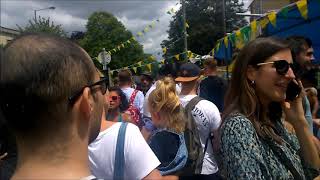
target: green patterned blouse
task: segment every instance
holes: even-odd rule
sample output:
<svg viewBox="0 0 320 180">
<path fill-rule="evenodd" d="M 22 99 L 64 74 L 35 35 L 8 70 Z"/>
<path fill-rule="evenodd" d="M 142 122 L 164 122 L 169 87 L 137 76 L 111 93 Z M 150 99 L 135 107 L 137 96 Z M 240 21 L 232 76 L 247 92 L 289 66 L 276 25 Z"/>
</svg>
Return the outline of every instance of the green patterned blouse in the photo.
<svg viewBox="0 0 320 180">
<path fill-rule="evenodd" d="M 257 134 L 251 121 L 243 115 L 239 113 L 234 113 L 227 117 L 222 126 L 221 137 L 221 147 L 223 162 L 223 167 L 227 174 L 227 179 L 312 179 L 318 175 L 319 175 L 319 171 L 308 167 L 302 160 L 299 154 L 299 150 L 300 148 L 297 137 L 293 134 L 289 133 L 280 122 L 276 126 L 276 130 L 277 132 L 285 142 L 281 145 L 277 144 L 275 141 L 262 139 Z"/>
</svg>

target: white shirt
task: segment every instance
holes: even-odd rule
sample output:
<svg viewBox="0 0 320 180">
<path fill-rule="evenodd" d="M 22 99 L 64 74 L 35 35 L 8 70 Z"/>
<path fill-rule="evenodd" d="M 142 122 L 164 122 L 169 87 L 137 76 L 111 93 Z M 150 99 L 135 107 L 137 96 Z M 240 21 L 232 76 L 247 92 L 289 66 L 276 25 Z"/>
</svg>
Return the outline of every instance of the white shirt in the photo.
<svg viewBox="0 0 320 180">
<path fill-rule="evenodd" d="M 150 117 L 151 119 L 151 115 L 148 107 L 148 100 L 149 96 L 154 89 L 156 89 L 156 85 L 158 81 L 156 81 L 149 89 L 146 94 L 145 96 L 143 108 L 143 115 L 147 117 Z M 177 94 L 180 94 L 181 90 L 181 88 L 179 84 L 176 84 L 176 90 Z"/>
<path fill-rule="evenodd" d="M 197 125 L 198 130 L 200 135 L 200 138 L 203 149 L 205 148 L 205 144 L 210 132 L 214 132 L 213 131 L 218 129 L 221 123 L 221 117 L 218 108 L 212 102 L 205 100 L 201 100 L 195 107 L 192 112 L 192 114 Z M 216 162 L 214 158 L 213 149 L 210 141 L 209 143 L 204 157 L 203 164 L 201 174 L 213 174 L 217 172 L 218 171 L 218 167 Z M 196 96 L 197 95 L 181 95 L 179 96 L 182 106 L 184 107 L 188 104 L 190 100 Z"/>
<path fill-rule="evenodd" d="M 139 130 L 138 127 L 130 123 L 127 126 L 125 138 L 124 151 L 125 166 L 124 171 L 124 178 L 132 180 L 141 179 L 147 176 L 150 172 L 158 167 L 160 163 L 156 156 L 146 142 Z M 89 152 L 89 156 L 90 168 L 93 175 L 98 178 L 109 179 L 113 179 L 114 167 L 114 163 L 115 159 L 117 139 L 118 133 L 121 123 L 116 123 L 109 128 L 99 133 L 98 137 L 88 146 Z"/>
<path fill-rule="evenodd" d="M 139 109 L 141 115 L 143 113 L 143 109 L 144 97 L 143 93 L 140 91 L 138 91 L 134 100 L 133 105 L 137 108 Z M 130 102 L 130 98 L 135 89 L 131 88 L 132 87 L 128 87 L 126 88 L 121 88 L 121 89 L 125 94 L 127 98 L 128 102 Z"/>
</svg>

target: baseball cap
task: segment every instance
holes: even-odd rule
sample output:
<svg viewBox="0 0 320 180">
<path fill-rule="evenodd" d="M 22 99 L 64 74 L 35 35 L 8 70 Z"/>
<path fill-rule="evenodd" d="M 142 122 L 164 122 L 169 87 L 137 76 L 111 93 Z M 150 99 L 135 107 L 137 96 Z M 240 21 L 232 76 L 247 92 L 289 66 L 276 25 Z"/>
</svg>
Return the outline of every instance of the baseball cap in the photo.
<svg viewBox="0 0 320 180">
<path fill-rule="evenodd" d="M 181 64 L 178 77 L 175 80 L 175 81 L 180 82 L 189 82 L 195 80 L 199 78 L 201 73 L 201 69 L 196 65 L 192 63 L 186 63 L 182 65 Z"/>
</svg>

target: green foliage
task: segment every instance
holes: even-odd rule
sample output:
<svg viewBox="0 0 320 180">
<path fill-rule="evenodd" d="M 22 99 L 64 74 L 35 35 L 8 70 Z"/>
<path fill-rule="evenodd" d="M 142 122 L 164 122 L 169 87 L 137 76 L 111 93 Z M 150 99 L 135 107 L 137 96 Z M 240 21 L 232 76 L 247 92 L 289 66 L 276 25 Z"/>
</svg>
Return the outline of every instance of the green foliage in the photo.
<svg viewBox="0 0 320 180">
<path fill-rule="evenodd" d="M 66 37 L 66 33 L 63 29 L 61 24 L 57 25 L 54 24 L 52 20 L 51 22 L 49 16 L 47 19 L 39 16 L 38 19 L 29 20 L 29 24 L 26 27 L 22 28 L 18 25 L 17 25 L 21 33 L 30 33 L 34 32 L 35 33 L 39 32 L 43 32 L 57 35 L 62 37 Z"/>
<path fill-rule="evenodd" d="M 221 0 L 186 0 L 186 20 L 189 26 L 187 29 L 188 38 L 188 49 L 195 53 L 204 55 L 211 51 L 215 44 L 217 40 L 223 37 L 222 6 Z M 164 58 L 183 52 L 184 45 L 183 42 L 183 33 L 182 10 L 180 9 L 173 17 L 173 19 L 170 23 L 170 28 L 168 31 L 169 36 L 168 40 L 164 40 L 160 45 L 167 48 L 167 52 Z M 231 32 L 247 24 L 243 17 L 235 15 L 239 12 L 243 12 L 243 4 L 238 1 L 240 0 L 226 0 L 226 32 Z"/>
<path fill-rule="evenodd" d="M 88 22 L 86 26 L 87 30 L 84 37 L 80 42 L 80 45 L 88 52 L 91 57 L 97 57 L 104 47 L 108 51 L 109 51 L 126 41 L 132 37 L 132 33 L 126 29 L 122 23 L 115 18 L 112 14 L 105 12 L 95 12 L 89 17 Z M 143 47 L 138 42 L 130 39 L 131 43 L 121 50 L 116 52 L 112 52 L 112 59 L 109 65 L 110 69 L 115 69 L 127 66 L 144 59 Z"/>
</svg>

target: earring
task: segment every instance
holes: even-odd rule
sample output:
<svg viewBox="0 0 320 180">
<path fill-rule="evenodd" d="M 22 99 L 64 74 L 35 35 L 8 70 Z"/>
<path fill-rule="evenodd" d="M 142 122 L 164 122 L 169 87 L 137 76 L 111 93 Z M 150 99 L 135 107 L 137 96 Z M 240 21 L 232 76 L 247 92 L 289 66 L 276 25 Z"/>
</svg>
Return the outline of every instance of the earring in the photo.
<svg viewBox="0 0 320 180">
<path fill-rule="evenodd" d="M 251 85 L 254 85 L 255 83 L 255 81 L 253 79 L 251 82 Z"/>
</svg>

